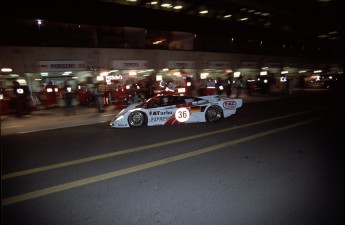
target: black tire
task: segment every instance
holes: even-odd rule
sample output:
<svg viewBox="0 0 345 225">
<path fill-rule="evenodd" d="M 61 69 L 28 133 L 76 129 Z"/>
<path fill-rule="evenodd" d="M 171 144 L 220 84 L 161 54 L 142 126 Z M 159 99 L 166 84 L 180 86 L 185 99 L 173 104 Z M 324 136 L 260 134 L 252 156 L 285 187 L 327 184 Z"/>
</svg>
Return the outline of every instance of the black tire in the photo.
<svg viewBox="0 0 345 225">
<path fill-rule="evenodd" d="M 133 113 L 132 111 L 128 117 L 128 122 L 131 128 L 132 127 L 141 127 L 145 125 L 146 125 L 146 116 L 143 112 L 139 111 L 134 111 Z"/>
<path fill-rule="evenodd" d="M 216 122 L 222 119 L 223 117 L 223 112 L 221 107 L 217 106 L 213 106 L 209 107 L 206 111 L 205 115 L 206 119 L 206 121 L 211 122 Z"/>
</svg>

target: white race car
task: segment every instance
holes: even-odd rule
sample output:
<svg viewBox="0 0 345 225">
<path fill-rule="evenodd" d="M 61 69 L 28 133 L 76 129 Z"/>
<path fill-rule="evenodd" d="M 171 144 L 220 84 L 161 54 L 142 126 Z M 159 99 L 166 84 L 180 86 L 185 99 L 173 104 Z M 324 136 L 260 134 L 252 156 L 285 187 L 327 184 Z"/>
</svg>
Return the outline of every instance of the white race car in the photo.
<svg viewBox="0 0 345 225">
<path fill-rule="evenodd" d="M 135 103 L 128 106 L 118 113 L 109 124 L 113 128 L 122 128 L 147 126 L 168 125 L 185 123 L 212 122 L 216 122 L 223 118 L 226 118 L 236 113 L 236 109 L 242 106 L 242 99 L 225 98 L 215 95 L 196 97 L 173 95 L 162 95 L 153 97 L 141 103 Z"/>
</svg>

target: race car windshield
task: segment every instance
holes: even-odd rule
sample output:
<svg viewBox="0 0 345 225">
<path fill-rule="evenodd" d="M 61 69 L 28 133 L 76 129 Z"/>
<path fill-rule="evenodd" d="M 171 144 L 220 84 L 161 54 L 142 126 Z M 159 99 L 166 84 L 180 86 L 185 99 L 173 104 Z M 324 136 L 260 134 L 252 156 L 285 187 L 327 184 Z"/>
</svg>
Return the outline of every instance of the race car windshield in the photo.
<svg viewBox="0 0 345 225">
<path fill-rule="evenodd" d="M 160 101 L 161 101 L 160 97 L 154 96 L 156 97 L 153 97 L 147 100 L 143 103 L 136 107 L 149 108 L 154 108 L 160 106 Z"/>
</svg>

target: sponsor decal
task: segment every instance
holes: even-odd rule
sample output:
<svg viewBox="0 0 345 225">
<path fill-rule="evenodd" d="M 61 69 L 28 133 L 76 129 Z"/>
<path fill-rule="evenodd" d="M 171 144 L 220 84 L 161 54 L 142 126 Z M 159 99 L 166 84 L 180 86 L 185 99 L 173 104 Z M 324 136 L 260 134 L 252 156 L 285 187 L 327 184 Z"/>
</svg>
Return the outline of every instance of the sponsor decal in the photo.
<svg viewBox="0 0 345 225">
<path fill-rule="evenodd" d="M 223 105 L 224 109 L 236 109 L 236 105 L 237 105 L 236 101 L 224 101 Z"/>
<path fill-rule="evenodd" d="M 117 126 L 120 127 L 128 127 L 128 124 L 119 124 L 118 122 Z"/>
<path fill-rule="evenodd" d="M 149 111 L 149 115 L 152 116 L 162 116 L 169 115 L 169 117 L 174 113 L 171 111 Z"/>
<path fill-rule="evenodd" d="M 152 117 L 150 118 L 150 122 L 164 122 L 170 119 L 170 116 L 161 116 L 163 117 L 160 116 L 158 117 Z"/>
</svg>

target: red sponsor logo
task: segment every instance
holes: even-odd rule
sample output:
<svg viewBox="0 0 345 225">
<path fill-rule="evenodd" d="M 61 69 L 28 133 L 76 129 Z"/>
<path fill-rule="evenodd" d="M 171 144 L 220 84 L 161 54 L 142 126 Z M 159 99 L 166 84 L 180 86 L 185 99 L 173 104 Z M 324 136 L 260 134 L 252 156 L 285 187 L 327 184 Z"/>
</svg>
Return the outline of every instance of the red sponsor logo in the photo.
<svg viewBox="0 0 345 225">
<path fill-rule="evenodd" d="M 223 103 L 223 107 L 226 109 L 235 109 L 237 104 L 236 101 L 226 101 Z"/>
</svg>

